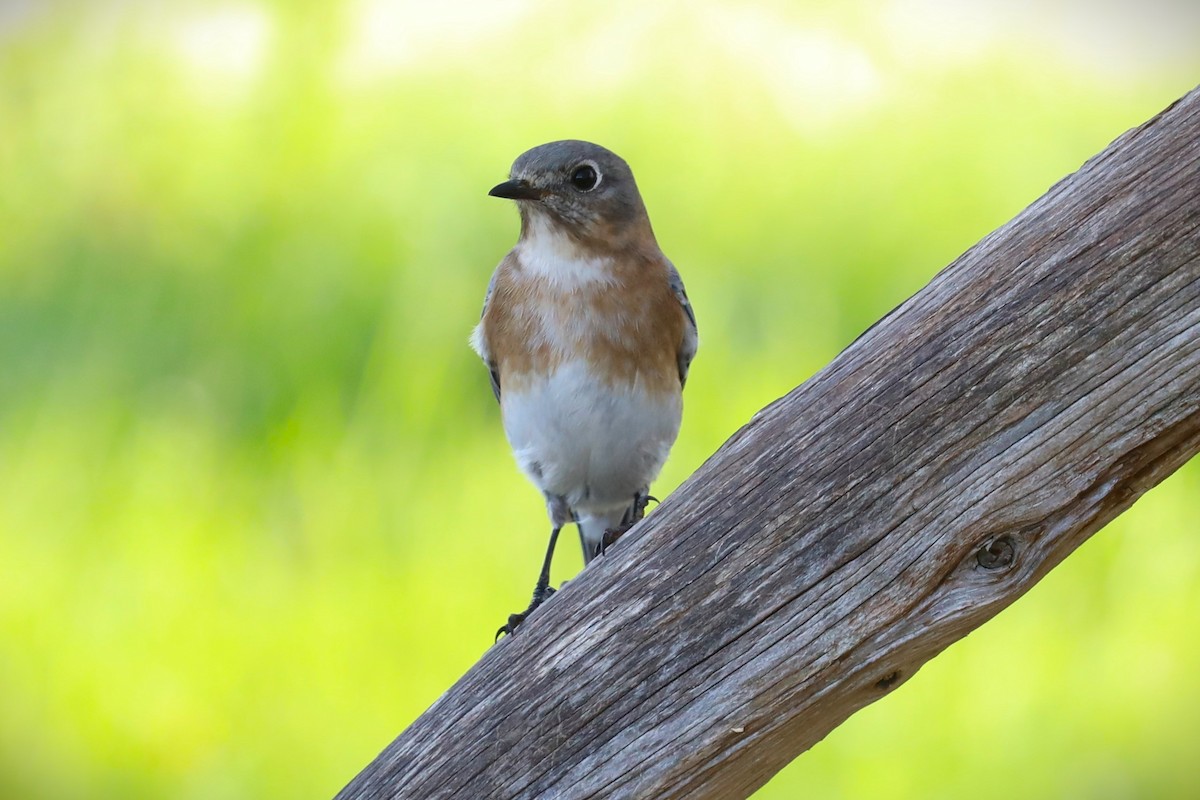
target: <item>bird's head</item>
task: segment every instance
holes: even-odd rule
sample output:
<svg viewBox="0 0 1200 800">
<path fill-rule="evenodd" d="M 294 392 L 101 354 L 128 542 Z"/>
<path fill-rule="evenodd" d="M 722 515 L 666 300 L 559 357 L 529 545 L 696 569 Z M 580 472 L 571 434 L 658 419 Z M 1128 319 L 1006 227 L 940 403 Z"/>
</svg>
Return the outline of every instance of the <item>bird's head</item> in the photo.
<svg viewBox="0 0 1200 800">
<path fill-rule="evenodd" d="M 489 195 L 517 201 L 522 220 L 522 237 L 542 225 L 548 225 L 584 246 L 615 250 L 633 244 L 641 237 L 653 236 L 647 214 L 632 173 L 626 162 L 614 153 L 598 145 L 578 140 L 564 140 L 541 145 L 522 154 L 512 165 L 510 179 L 490 189 Z"/>
</svg>

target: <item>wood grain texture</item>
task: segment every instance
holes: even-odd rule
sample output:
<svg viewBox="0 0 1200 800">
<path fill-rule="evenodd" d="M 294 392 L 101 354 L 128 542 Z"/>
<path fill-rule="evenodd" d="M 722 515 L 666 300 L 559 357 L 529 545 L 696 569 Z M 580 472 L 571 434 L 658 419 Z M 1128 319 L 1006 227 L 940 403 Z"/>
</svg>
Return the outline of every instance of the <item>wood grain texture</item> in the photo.
<svg viewBox="0 0 1200 800">
<path fill-rule="evenodd" d="M 515 637 L 502 640 L 341 792 L 340 798 L 745 798 L 856 710 L 897 687 L 929 659 L 1014 601 L 1094 532 L 1200 450 L 1200 95 L 1198 89 L 1140 128 L 1127 133 L 999 230 L 989 235 L 851 345 L 814 378 L 760 412 L 638 527 L 545 605 Z"/>
</svg>

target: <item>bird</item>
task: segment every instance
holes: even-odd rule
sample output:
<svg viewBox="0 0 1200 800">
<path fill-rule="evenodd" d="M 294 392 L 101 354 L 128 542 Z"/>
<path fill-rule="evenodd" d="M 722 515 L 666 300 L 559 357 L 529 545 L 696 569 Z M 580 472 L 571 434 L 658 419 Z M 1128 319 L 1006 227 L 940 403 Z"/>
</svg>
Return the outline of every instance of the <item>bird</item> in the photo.
<svg viewBox="0 0 1200 800">
<path fill-rule="evenodd" d="M 512 165 L 508 179 L 492 188 L 488 195 L 515 201 L 521 221 L 518 241 L 497 266 L 487 288 L 482 313 L 469 341 L 489 371 L 491 388 L 500 406 L 503 428 L 519 467 L 544 497 L 551 524 L 550 539 L 529 607 L 510 616 L 495 636 L 511 635 L 555 590 L 549 586 L 551 564 L 560 530 L 572 521 L 578 526 L 585 567 L 645 514 L 651 482 L 656 479 L 678 435 L 682 416 L 682 393 L 698 344 L 697 321 L 680 274 L 660 249 L 632 171 L 621 157 L 601 146 L 580 139 L 546 143 L 522 153 Z"/>
</svg>

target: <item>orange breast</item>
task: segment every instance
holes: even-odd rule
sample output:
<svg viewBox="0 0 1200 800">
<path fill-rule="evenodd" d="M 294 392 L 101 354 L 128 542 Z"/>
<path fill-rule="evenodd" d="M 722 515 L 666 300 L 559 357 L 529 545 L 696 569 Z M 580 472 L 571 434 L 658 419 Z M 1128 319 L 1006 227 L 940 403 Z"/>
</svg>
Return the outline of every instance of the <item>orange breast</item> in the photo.
<svg viewBox="0 0 1200 800">
<path fill-rule="evenodd" d="M 562 363 L 582 359 L 611 386 L 636 385 L 653 394 L 681 391 L 676 358 L 684 336 L 685 315 L 669 284 L 666 268 L 660 261 L 640 258 L 616 260 L 611 281 L 565 288 L 526 273 L 511 258 L 501 267 L 483 323 L 485 336 L 500 373 L 502 391 L 520 391 L 522 384 L 553 372 Z"/>
</svg>

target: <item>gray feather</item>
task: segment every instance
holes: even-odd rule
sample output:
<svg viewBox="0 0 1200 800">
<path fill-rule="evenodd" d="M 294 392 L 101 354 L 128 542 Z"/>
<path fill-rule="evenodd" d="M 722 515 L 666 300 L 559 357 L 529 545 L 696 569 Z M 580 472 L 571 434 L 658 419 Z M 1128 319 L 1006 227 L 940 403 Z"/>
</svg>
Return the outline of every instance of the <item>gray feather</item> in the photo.
<svg viewBox="0 0 1200 800">
<path fill-rule="evenodd" d="M 694 311 L 687 296 L 683 281 L 677 269 L 668 260 L 669 283 L 677 299 L 681 305 L 687 317 L 689 324 L 685 330 L 683 339 L 677 354 L 677 361 L 681 386 L 686 384 L 690 364 L 696 354 L 698 346 L 698 330 Z"/>
</svg>

